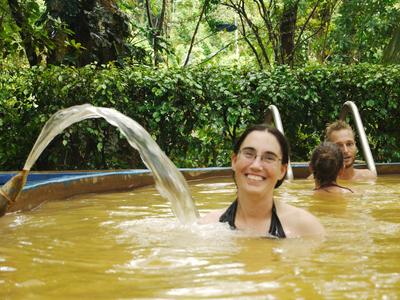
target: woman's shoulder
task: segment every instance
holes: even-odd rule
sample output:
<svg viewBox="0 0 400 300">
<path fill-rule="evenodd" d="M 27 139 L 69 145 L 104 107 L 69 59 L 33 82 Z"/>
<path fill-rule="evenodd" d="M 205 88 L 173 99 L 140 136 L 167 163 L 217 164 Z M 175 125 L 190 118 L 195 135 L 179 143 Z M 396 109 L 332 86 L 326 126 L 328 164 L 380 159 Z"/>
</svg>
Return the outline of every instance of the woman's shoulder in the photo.
<svg viewBox="0 0 400 300">
<path fill-rule="evenodd" d="M 348 187 L 336 185 L 337 186 L 331 186 L 321 189 L 314 190 L 314 194 L 319 195 L 323 195 L 342 194 L 350 194 L 354 193 L 354 191 Z"/>
<path fill-rule="evenodd" d="M 222 214 L 223 214 L 224 210 L 225 209 L 222 209 L 218 210 L 212 211 L 203 216 L 198 219 L 197 223 L 202 224 L 206 224 L 215 223 L 219 222 L 219 219 Z"/>
<path fill-rule="evenodd" d="M 279 202 L 278 206 L 276 203 L 276 208 L 279 216 L 283 218 L 287 218 L 288 219 L 292 222 L 300 221 L 304 219 L 311 219 L 316 218 L 316 217 L 306 210 L 283 202 Z"/>
<path fill-rule="evenodd" d="M 324 228 L 318 219 L 318 218 L 306 210 L 283 202 L 279 202 L 277 206 L 277 212 L 281 222 L 284 227 L 285 231 L 289 237 L 307 236 L 314 235 L 324 235 L 325 233 Z"/>
</svg>

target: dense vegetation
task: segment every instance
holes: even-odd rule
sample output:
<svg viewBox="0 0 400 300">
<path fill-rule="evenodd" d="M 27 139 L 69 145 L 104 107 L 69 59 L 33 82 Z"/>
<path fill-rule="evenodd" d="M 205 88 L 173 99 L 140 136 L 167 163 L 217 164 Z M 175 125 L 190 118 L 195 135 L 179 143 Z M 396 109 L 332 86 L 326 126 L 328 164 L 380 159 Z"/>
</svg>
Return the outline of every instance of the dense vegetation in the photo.
<svg viewBox="0 0 400 300">
<path fill-rule="evenodd" d="M 292 160 L 308 160 L 309 154 L 322 137 L 325 124 L 337 119 L 343 103 L 350 99 L 358 105 L 371 146 L 376 161 L 400 161 L 398 146 L 400 139 L 399 122 L 400 66 L 386 67 L 368 64 L 349 66 L 309 67 L 294 70 L 283 66 L 270 71 L 256 72 L 251 70 L 208 67 L 192 69 L 158 69 L 139 66 L 120 68 L 110 65 L 100 70 L 91 65 L 82 68 L 68 67 L 37 67 L 28 69 L 8 70 L 0 73 L 0 161 L 2 170 L 21 169 L 43 125 L 54 112 L 62 108 L 77 104 L 90 103 L 97 106 L 113 107 L 137 121 L 149 131 L 166 154 L 180 167 L 228 166 L 232 144 L 246 125 L 263 121 L 268 105 L 274 104 L 279 108 L 287 137 L 290 141 L 292 150 Z M 81 122 L 67 129 L 50 144 L 36 165 L 36 169 L 50 169 L 133 168 L 142 167 L 139 157 L 114 127 L 99 118 Z"/>
<path fill-rule="evenodd" d="M 226 166 L 229 160 L 231 145 L 246 125 L 262 121 L 269 105 L 274 104 L 280 109 L 286 134 L 292 146 L 292 160 L 307 160 L 311 150 L 320 140 L 326 123 L 336 119 L 344 102 L 352 99 L 359 107 L 376 161 L 400 161 L 398 124 L 400 41 L 400 0 L 310 0 L 172 0 L 0 0 L 0 170 L 20 169 L 42 127 L 51 115 L 61 108 L 84 103 L 114 108 L 136 120 L 148 130 L 171 159 L 181 167 Z M 98 169 L 143 167 L 141 160 L 117 130 L 101 119 L 83 121 L 66 130 L 48 147 L 36 164 L 36 169 Z"/>
<path fill-rule="evenodd" d="M 51 64 L 81 66 L 95 62 L 101 64 L 116 60 L 119 64 L 132 61 L 141 64 L 172 67 L 193 66 L 204 64 L 229 65 L 236 64 L 249 66 L 261 70 L 284 64 L 293 67 L 299 67 L 312 63 L 325 64 L 334 62 L 348 64 L 363 63 L 399 62 L 400 0 L 346 0 L 257 0 L 253 1 L 237 0 L 110 0 L 0 0 L 0 65 L 16 64 L 33 66 Z"/>
</svg>

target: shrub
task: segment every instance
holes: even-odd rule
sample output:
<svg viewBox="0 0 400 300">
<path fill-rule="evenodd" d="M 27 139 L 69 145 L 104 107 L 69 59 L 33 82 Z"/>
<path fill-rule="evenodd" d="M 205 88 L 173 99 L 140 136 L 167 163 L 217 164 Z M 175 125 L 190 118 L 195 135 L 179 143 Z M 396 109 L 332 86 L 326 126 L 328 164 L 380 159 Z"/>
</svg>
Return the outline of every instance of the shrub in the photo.
<svg viewBox="0 0 400 300">
<path fill-rule="evenodd" d="M 112 107 L 129 116 L 143 126 L 178 167 L 229 166 L 232 144 L 248 124 L 263 122 L 269 104 L 275 104 L 280 111 L 285 132 L 291 145 L 291 161 L 307 161 L 312 150 L 322 138 L 326 123 L 336 120 L 345 101 L 354 101 L 359 109 L 375 160 L 381 162 L 400 161 L 398 146 L 400 139 L 399 123 L 400 67 L 364 64 L 349 66 L 311 66 L 296 70 L 280 67 L 270 71 L 258 72 L 252 70 L 209 67 L 189 69 L 155 69 L 143 66 L 132 66 L 121 69 L 110 64 L 106 66 L 89 65 L 83 68 L 65 67 L 36 67 L 29 69 L 4 69 L 0 71 L 0 169 L 5 170 L 21 169 L 41 129 L 50 116 L 60 109 L 79 104 L 90 103 L 95 106 Z M 131 148 L 120 132 L 101 119 L 90 119 L 71 126 L 54 139 L 41 155 L 33 168 L 39 170 L 135 168 L 144 167 L 137 152 Z"/>
</svg>

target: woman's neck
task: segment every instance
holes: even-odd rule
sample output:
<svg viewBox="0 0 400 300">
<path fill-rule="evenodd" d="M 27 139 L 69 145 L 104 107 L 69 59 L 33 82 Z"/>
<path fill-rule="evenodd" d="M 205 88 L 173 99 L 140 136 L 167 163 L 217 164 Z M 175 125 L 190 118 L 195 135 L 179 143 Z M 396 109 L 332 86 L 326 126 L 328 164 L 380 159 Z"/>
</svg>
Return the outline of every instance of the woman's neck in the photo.
<svg viewBox="0 0 400 300">
<path fill-rule="evenodd" d="M 346 192 L 348 191 L 353 193 L 353 191 L 349 188 L 342 186 L 336 183 L 336 181 L 332 182 L 318 185 L 316 183 L 316 187 L 313 189 L 316 191 L 323 190 L 321 191 L 332 192 L 338 191 L 342 192 Z"/>
<path fill-rule="evenodd" d="M 264 218 L 270 215 L 272 210 L 273 202 L 273 193 L 270 193 L 262 195 L 256 194 L 258 195 L 253 195 L 246 193 L 241 193 L 238 190 L 238 211 L 245 216 L 257 218 Z"/>
<path fill-rule="evenodd" d="M 313 190 L 317 190 L 333 187 L 339 187 L 339 186 L 336 181 L 332 181 L 327 183 L 322 183 L 322 184 L 318 182 L 316 182 L 315 187 L 316 188 Z"/>
</svg>

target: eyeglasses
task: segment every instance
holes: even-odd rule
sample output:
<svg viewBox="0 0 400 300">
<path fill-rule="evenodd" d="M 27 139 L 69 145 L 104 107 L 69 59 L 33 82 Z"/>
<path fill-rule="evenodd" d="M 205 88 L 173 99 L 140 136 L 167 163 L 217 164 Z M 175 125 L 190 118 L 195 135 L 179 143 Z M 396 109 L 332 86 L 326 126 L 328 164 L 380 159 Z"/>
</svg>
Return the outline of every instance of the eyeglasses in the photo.
<svg viewBox="0 0 400 300">
<path fill-rule="evenodd" d="M 260 155 L 260 159 L 262 163 L 268 164 L 272 164 L 282 160 L 282 159 L 278 157 L 275 153 L 269 152 L 265 152 Z M 256 159 L 258 155 L 256 150 L 252 148 L 244 148 L 239 151 L 239 155 L 240 155 L 245 159 L 250 162 L 252 162 Z"/>
</svg>

